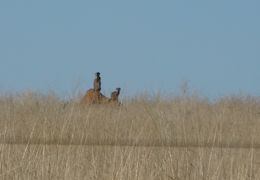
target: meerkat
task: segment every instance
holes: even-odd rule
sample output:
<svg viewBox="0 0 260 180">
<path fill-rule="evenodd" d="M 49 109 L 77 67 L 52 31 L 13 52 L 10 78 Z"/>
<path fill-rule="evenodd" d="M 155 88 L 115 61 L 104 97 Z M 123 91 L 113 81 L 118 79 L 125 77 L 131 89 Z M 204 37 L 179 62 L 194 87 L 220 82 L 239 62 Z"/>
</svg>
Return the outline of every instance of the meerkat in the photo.
<svg viewBox="0 0 260 180">
<path fill-rule="evenodd" d="M 110 101 L 113 101 L 117 102 L 118 100 L 118 98 L 120 94 L 121 88 L 116 88 L 116 91 L 113 91 L 111 94 Z"/>
<path fill-rule="evenodd" d="M 95 92 L 96 91 L 100 92 L 101 90 L 101 80 L 100 73 L 98 72 L 94 75 L 96 75 L 96 79 L 95 77 L 93 84 Z"/>
</svg>

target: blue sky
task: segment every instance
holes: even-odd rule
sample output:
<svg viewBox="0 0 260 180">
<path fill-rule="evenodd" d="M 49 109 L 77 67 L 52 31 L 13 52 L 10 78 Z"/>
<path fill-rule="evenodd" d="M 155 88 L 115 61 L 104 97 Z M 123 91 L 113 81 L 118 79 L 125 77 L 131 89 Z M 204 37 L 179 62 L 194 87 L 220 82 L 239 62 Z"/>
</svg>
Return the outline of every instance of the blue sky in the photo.
<svg viewBox="0 0 260 180">
<path fill-rule="evenodd" d="M 64 0 L 0 0 L 0 92 L 10 91 L 15 92 L 29 90 L 45 92 L 50 90 L 62 95 L 72 93 L 76 90 L 83 91 L 91 87 L 95 71 L 100 71 L 102 78 L 102 90 L 106 95 L 116 87 L 121 86 L 125 95 L 131 95 L 145 91 L 154 92 L 177 93 L 183 81 L 187 81 L 192 89 L 204 96 L 213 97 L 241 93 L 260 96 L 260 20 L 260 0 L 254 0 L 177 0 L 133 0 L 129 1 L 119 0 L 76 0 L 72 1 Z"/>
</svg>

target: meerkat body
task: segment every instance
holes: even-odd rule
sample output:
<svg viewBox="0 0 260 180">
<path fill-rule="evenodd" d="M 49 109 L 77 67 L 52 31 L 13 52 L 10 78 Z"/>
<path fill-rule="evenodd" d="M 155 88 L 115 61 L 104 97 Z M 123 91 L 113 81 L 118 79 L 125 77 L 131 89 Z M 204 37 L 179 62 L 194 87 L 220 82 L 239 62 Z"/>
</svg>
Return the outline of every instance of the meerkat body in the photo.
<svg viewBox="0 0 260 180">
<path fill-rule="evenodd" d="M 121 88 L 116 88 L 116 91 L 113 91 L 111 94 L 111 98 L 110 96 L 109 102 L 119 103 L 119 100 L 118 99 L 120 94 Z"/>
<path fill-rule="evenodd" d="M 94 90 L 100 92 L 101 90 L 101 79 L 100 74 L 98 71 L 96 74 L 96 78 L 94 79 L 93 86 Z"/>
</svg>

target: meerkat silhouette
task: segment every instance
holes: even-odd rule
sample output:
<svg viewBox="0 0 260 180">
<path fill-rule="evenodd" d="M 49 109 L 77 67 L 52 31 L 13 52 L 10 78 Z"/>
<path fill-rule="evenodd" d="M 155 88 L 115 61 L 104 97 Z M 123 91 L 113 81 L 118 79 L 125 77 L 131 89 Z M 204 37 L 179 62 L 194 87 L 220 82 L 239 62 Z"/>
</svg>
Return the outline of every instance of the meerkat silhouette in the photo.
<svg viewBox="0 0 260 180">
<path fill-rule="evenodd" d="M 95 74 L 95 78 L 93 82 L 93 88 L 88 90 L 87 91 L 85 95 L 82 99 L 80 103 L 83 105 L 86 104 L 96 104 L 100 103 L 102 97 L 101 90 L 101 81 L 100 72 L 96 72 Z"/>
<path fill-rule="evenodd" d="M 99 91 L 100 93 L 101 89 L 101 81 L 100 72 L 96 72 L 98 73 L 95 73 L 96 77 L 94 80 L 93 85 L 93 87 L 95 91 Z"/>
<path fill-rule="evenodd" d="M 118 98 L 120 94 L 121 88 L 116 88 L 116 91 L 113 91 L 111 94 L 111 98 L 109 98 L 113 101 L 118 101 Z"/>
<path fill-rule="evenodd" d="M 120 104 L 119 100 L 119 96 L 121 91 L 121 88 L 116 88 L 116 91 L 113 91 L 111 94 L 111 98 L 110 96 L 109 102 L 111 102 L 115 103 Z"/>
</svg>

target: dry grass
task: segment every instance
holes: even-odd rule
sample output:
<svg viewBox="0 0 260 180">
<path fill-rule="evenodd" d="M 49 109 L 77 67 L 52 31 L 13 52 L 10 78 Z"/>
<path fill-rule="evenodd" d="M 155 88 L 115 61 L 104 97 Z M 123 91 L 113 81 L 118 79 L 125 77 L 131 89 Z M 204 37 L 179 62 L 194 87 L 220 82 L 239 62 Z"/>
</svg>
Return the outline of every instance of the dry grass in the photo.
<svg viewBox="0 0 260 180">
<path fill-rule="evenodd" d="M 176 97 L 165 100 L 158 98 L 149 98 L 141 97 L 125 101 L 123 106 L 117 108 L 105 105 L 90 106 L 83 108 L 73 101 L 65 103 L 54 95 L 44 95 L 31 93 L 16 95 L 5 95 L 0 97 L 0 179 L 130 179 L 205 179 L 250 179 L 260 179 L 260 100 L 252 97 L 228 97 L 220 99 L 216 102 L 210 102 L 201 98 L 188 96 L 184 97 Z"/>
</svg>

